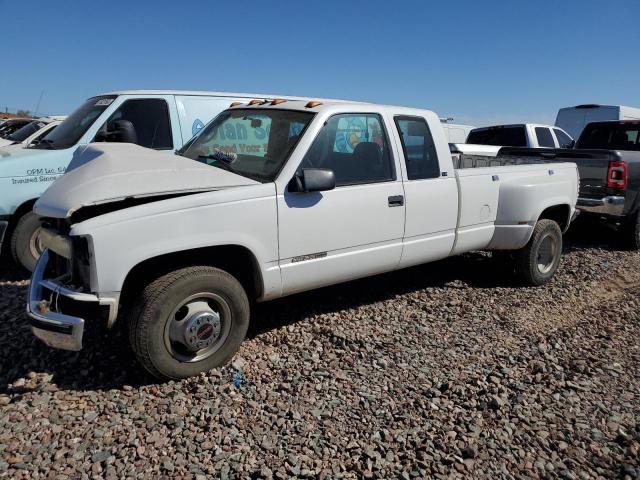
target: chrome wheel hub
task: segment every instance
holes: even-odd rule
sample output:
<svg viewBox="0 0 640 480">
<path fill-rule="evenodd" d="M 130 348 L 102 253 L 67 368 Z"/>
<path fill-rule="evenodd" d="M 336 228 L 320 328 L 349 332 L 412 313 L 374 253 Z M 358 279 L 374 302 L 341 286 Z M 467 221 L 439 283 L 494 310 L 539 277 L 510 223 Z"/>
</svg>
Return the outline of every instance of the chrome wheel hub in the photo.
<svg viewBox="0 0 640 480">
<path fill-rule="evenodd" d="M 552 235 L 548 234 L 541 240 L 537 254 L 537 267 L 540 273 L 547 274 L 553 267 L 555 262 L 558 249 L 558 244 L 556 240 Z"/>
<path fill-rule="evenodd" d="M 184 334 L 184 341 L 186 346 L 192 351 L 196 351 L 211 345 L 219 336 L 221 332 L 221 324 L 219 314 L 213 312 L 202 312 L 197 314 L 182 323 L 185 323 Z"/>
<path fill-rule="evenodd" d="M 44 249 L 42 244 L 41 235 L 40 237 L 41 228 L 37 228 L 32 234 L 29 240 L 29 249 L 31 254 L 34 258 L 38 258 L 42 253 Z"/>
<path fill-rule="evenodd" d="M 231 324 L 231 315 L 229 306 L 223 298 L 213 293 L 205 292 L 190 296 L 181 302 L 173 311 L 165 323 L 165 345 L 170 354 L 177 360 L 181 362 L 194 362 L 202 360 L 216 352 L 224 343 L 229 335 Z"/>
</svg>

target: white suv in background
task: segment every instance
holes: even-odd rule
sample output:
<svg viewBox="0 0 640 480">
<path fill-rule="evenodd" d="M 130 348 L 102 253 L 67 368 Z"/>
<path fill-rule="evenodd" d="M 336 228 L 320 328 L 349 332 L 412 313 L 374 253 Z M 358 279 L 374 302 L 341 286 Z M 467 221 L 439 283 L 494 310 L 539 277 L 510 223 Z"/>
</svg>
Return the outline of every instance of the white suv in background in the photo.
<svg viewBox="0 0 640 480">
<path fill-rule="evenodd" d="M 523 124 L 498 125 L 473 129 L 468 135 L 466 143 L 480 145 L 521 147 L 536 148 L 572 148 L 575 142 L 572 137 L 559 127 L 547 125 L 527 123 Z"/>
<path fill-rule="evenodd" d="M 4 138 L 0 138 L 0 146 L 2 149 L 0 152 L 8 149 L 8 151 L 18 148 L 24 148 L 40 140 L 60 124 L 66 117 L 64 116 L 44 117 L 36 119 Z"/>
</svg>

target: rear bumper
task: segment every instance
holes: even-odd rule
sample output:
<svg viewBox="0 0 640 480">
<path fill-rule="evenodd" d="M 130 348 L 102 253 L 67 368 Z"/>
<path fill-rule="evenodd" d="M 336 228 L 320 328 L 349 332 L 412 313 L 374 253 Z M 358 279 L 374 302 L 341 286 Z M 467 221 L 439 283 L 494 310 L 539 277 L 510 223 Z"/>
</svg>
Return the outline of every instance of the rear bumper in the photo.
<svg viewBox="0 0 640 480">
<path fill-rule="evenodd" d="M 67 350 L 78 351 L 82 349 L 82 343 L 85 326 L 85 319 L 75 315 L 69 315 L 57 310 L 59 304 L 63 304 L 75 311 L 94 311 L 103 306 L 108 306 L 108 318 L 115 314 L 118 299 L 112 298 L 102 298 L 97 295 L 79 292 L 70 289 L 55 279 L 51 280 L 44 279 L 44 274 L 49 258 L 48 251 L 45 251 L 40 258 L 32 275 L 27 304 L 27 312 L 33 334 L 50 347 Z"/>
<path fill-rule="evenodd" d="M 621 196 L 607 196 L 599 199 L 583 198 L 578 198 L 577 207 L 580 210 L 584 212 L 589 213 L 622 217 L 624 212 L 625 197 Z"/>
</svg>

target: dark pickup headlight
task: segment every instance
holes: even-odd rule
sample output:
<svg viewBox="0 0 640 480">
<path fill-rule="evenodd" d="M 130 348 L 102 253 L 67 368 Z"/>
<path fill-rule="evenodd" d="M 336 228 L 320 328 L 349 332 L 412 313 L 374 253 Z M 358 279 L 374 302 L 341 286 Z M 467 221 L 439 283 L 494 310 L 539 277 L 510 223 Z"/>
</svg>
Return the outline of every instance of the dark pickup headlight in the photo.
<svg viewBox="0 0 640 480">
<path fill-rule="evenodd" d="M 87 238 L 82 236 L 71 236 L 72 254 L 72 284 L 78 287 L 82 287 L 85 292 L 90 292 L 90 257 L 89 246 Z"/>
</svg>

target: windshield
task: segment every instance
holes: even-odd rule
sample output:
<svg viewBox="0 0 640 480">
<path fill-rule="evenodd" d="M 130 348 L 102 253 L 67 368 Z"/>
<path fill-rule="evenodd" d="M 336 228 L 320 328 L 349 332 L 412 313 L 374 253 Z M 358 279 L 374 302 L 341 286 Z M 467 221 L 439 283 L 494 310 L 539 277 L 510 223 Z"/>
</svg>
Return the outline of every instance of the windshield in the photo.
<svg viewBox="0 0 640 480">
<path fill-rule="evenodd" d="M 594 123 L 587 125 L 580 138 L 576 148 L 585 149 L 602 149 L 634 151 L 640 151 L 640 123 L 613 123 Z"/>
<path fill-rule="evenodd" d="M 54 130 L 44 137 L 41 142 L 30 148 L 52 148 L 57 149 L 70 147 L 76 144 L 94 122 L 111 103 L 115 100 L 116 96 L 100 96 L 89 99 L 77 109 Z"/>
<path fill-rule="evenodd" d="M 32 120 L 21 119 L 17 120 L 11 119 L 0 125 L 0 138 L 8 138 L 8 136 L 20 129 L 24 126 L 32 122 Z"/>
<path fill-rule="evenodd" d="M 185 146 L 178 154 L 206 164 L 263 182 L 273 181 L 286 161 L 314 114 L 309 112 L 269 109 L 234 109 L 223 112 L 202 129 L 201 133 Z"/>
<path fill-rule="evenodd" d="M 473 144 L 499 146 L 523 147 L 527 146 L 524 126 L 512 126 L 508 127 L 492 127 L 472 130 L 467 139 L 467 144 Z"/>
<path fill-rule="evenodd" d="M 38 121 L 33 121 L 13 133 L 6 138 L 16 142 L 21 142 L 25 140 L 30 136 L 45 126 L 46 124 L 42 122 Z"/>
</svg>

